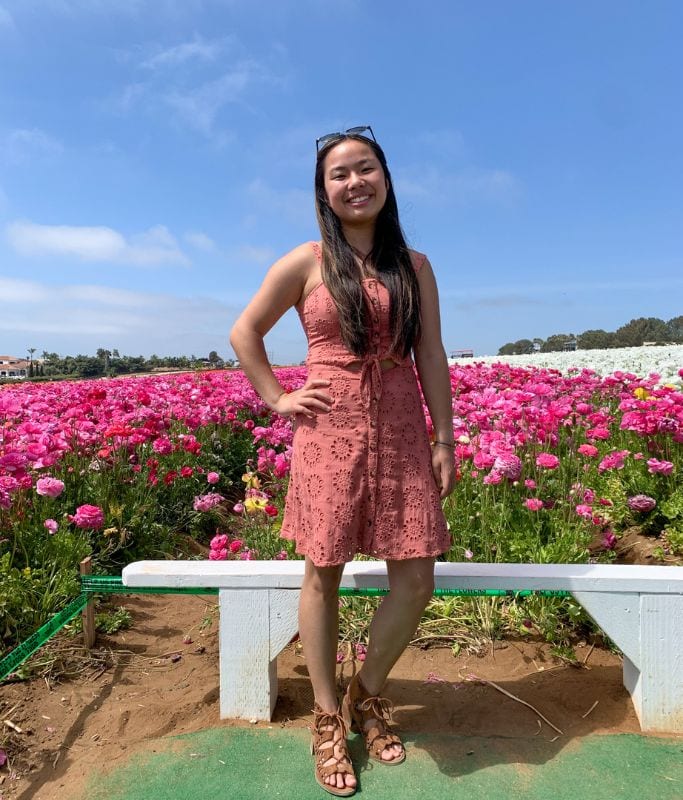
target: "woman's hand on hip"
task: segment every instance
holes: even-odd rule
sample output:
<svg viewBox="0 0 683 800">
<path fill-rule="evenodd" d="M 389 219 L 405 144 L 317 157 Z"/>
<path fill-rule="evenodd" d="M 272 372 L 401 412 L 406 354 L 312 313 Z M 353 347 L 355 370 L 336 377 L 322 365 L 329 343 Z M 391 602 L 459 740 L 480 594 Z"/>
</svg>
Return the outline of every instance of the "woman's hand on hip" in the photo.
<svg viewBox="0 0 683 800">
<path fill-rule="evenodd" d="M 282 416 L 290 416 L 296 414 L 301 414 L 311 419 L 321 413 L 329 413 L 334 402 L 333 397 L 322 388 L 330 386 L 330 381 L 321 379 L 313 379 L 306 382 L 302 388 L 289 393 L 285 392 L 279 396 L 272 409 Z"/>
<path fill-rule="evenodd" d="M 437 445 L 432 448 L 432 467 L 435 480 L 441 499 L 443 499 L 453 492 L 455 485 L 455 475 L 454 454 L 452 448 Z"/>
</svg>

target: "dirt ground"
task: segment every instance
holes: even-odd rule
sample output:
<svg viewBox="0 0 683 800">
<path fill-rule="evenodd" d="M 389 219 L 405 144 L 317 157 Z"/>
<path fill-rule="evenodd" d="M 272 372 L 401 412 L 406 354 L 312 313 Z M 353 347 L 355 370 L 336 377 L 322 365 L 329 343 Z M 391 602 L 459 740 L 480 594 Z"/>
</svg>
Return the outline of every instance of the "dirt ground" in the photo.
<svg viewBox="0 0 683 800">
<path fill-rule="evenodd" d="M 150 595 L 114 598 L 131 612 L 133 626 L 114 635 L 98 637 L 91 662 L 85 660 L 77 678 L 54 683 L 44 679 L 0 685 L 0 743 L 9 760 L 0 770 L 0 800 L 68 800 L 82 789 L 92 768 L 122 764 L 143 742 L 159 737 L 245 723 L 219 719 L 217 608 L 215 598 L 198 596 Z M 553 658 L 546 644 L 507 641 L 488 646 L 483 653 L 453 655 L 450 649 L 408 649 L 395 668 L 385 693 L 396 703 L 395 718 L 399 729 L 478 736 L 521 737 L 580 737 L 589 733 L 638 732 L 639 726 L 621 679 L 621 658 L 610 652 L 582 642 L 576 649 L 578 667 Z M 301 648 L 291 643 L 278 660 L 279 695 L 273 721 L 255 726 L 305 727 L 310 721 L 313 701 Z M 503 693 L 501 689 L 532 705 L 539 713 Z M 348 678 L 353 662 L 341 665 Z"/>
</svg>

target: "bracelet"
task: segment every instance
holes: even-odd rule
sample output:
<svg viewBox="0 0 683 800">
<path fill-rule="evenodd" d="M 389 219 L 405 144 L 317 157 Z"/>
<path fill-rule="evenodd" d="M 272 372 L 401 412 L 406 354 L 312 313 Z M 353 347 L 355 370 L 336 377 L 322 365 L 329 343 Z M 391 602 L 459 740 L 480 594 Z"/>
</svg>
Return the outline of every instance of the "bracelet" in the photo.
<svg viewBox="0 0 683 800">
<path fill-rule="evenodd" d="M 439 445 L 447 447 L 453 450 L 455 446 L 454 443 L 450 443 L 438 440 L 434 440 L 432 443 L 432 447 L 433 446 Z"/>
</svg>

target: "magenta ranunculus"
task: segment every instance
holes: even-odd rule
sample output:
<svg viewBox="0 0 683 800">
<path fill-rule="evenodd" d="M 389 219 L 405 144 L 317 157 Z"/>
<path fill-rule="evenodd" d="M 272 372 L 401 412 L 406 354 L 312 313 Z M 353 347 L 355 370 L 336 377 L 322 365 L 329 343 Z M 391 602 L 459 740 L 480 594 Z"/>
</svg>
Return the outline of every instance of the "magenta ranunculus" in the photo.
<svg viewBox="0 0 683 800">
<path fill-rule="evenodd" d="M 669 475 L 673 472 L 674 465 L 673 463 L 665 460 L 661 460 L 654 458 L 650 458 L 647 462 L 649 473 L 656 474 Z"/>
<path fill-rule="evenodd" d="M 104 512 L 100 507 L 88 504 L 77 507 L 75 515 L 68 515 L 68 519 L 79 528 L 89 530 L 96 530 L 102 528 L 104 524 Z"/>
<path fill-rule="evenodd" d="M 209 560 L 227 560 L 228 552 L 226 548 L 219 550 L 215 549 L 211 549 L 209 553 Z"/>
<path fill-rule="evenodd" d="M 218 483 L 220 479 L 220 474 L 214 471 L 210 471 L 212 472 L 207 473 L 206 479 L 209 484 L 214 485 Z"/>
<path fill-rule="evenodd" d="M 581 444 L 577 449 L 578 453 L 587 457 L 593 458 L 597 456 L 599 452 L 597 447 L 593 445 L 589 444 Z"/>
<path fill-rule="evenodd" d="M 225 534 L 216 534 L 212 539 L 210 543 L 210 548 L 213 549 L 220 550 L 226 548 L 228 545 L 229 537 Z"/>
<path fill-rule="evenodd" d="M 199 496 L 194 497 L 193 507 L 195 511 L 202 512 L 207 512 L 225 500 L 223 496 L 214 492 Z"/>
<path fill-rule="evenodd" d="M 516 454 L 508 453 L 497 456 L 493 465 L 494 470 L 510 480 L 515 481 L 519 479 L 522 471 L 522 463 L 520 458 Z"/>
<path fill-rule="evenodd" d="M 534 511 L 538 511 L 543 508 L 544 504 L 542 499 L 536 498 L 529 498 L 525 500 L 524 504 L 529 510 Z"/>
<path fill-rule="evenodd" d="M 580 516 L 588 519 L 592 518 L 592 509 L 590 505 L 582 504 L 578 504 L 575 508 L 576 513 Z"/>
<path fill-rule="evenodd" d="M 536 465 L 543 468 L 548 469 L 555 469 L 559 466 L 560 462 L 559 458 L 553 454 L 543 452 L 538 455 L 536 459 Z"/>
<path fill-rule="evenodd" d="M 49 476 L 39 478 L 36 484 L 36 491 L 38 495 L 45 496 L 52 498 L 56 498 L 63 492 L 65 485 L 62 481 Z"/>
<path fill-rule="evenodd" d="M 652 511 L 656 506 L 656 500 L 653 498 L 643 494 L 639 494 L 631 497 L 627 500 L 628 507 L 632 510 L 644 513 Z"/>
<path fill-rule="evenodd" d="M 55 534 L 59 527 L 57 522 L 53 519 L 49 518 L 44 521 L 44 526 L 50 534 Z"/>
</svg>

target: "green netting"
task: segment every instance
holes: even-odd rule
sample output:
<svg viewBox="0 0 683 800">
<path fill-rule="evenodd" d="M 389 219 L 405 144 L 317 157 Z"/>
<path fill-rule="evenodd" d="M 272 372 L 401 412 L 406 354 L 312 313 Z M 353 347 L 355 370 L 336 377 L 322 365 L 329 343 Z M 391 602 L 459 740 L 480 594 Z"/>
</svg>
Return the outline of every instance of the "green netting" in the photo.
<svg viewBox="0 0 683 800">
<path fill-rule="evenodd" d="M 119 576 L 88 575 L 81 577 L 81 594 L 0 661 L 0 682 L 13 672 L 27 659 L 84 608 L 90 598 L 94 594 L 159 594 L 214 595 L 218 593 L 218 588 L 198 587 L 126 587 Z M 520 598 L 532 595 L 547 597 L 566 597 L 571 596 L 569 592 L 549 590 L 511 590 L 450 588 L 434 590 L 435 597 L 448 596 L 475 596 Z M 374 597 L 386 595 L 389 590 L 370 588 L 366 589 L 348 588 L 339 588 L 340 596 L 357 596 Z"/>
<path fill-rule="evenodd" d="M 0 682 L 13 672 L 27 659 L 84 608 L 90 598 L 90 594 L 84 591 L 79 596 L 42 626 L 23 642 L 0 661 Z"/>
</svg>

